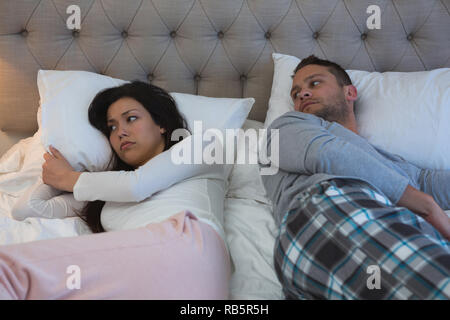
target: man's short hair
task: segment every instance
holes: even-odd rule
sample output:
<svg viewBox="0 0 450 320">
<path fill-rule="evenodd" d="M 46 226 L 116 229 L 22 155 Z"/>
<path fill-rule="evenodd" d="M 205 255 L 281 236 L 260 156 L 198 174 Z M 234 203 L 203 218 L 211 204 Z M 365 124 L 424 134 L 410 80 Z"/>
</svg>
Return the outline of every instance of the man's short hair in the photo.
<svg viewBox="0 0 450 320">
<path fill-rule="evenodd" d="M 328 71 L 334 75 L 338 83 L 341 87 L 345 85 L 351 85 L 352 81 L 346 71 L 339 65 L 333 62 L 326 60 L 321 59 L 313 55 L 311 55 L 306 58 L 302 59 L 300 63 L 299 63 L 294 71 L 294 76 L 297 72 L 299 70 L 304 67 L 308 65 L 319 65 L 327 67 Z"/>
</svg>

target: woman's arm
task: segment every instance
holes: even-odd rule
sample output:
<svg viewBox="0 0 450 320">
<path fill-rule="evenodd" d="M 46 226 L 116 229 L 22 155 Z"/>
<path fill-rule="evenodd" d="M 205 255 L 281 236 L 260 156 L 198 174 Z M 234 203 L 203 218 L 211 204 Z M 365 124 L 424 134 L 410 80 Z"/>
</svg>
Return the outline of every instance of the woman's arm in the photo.
<svg viewBox="0 0 450 320">
<path fill-rule="evenodd" d="M 73 188 L 73 193 L 76 200 L 81 201 L 92 201 L 97 200 L 121 202 L 139 202 L 149 197 L 156 192 L 163 190 L 180 181 L 197 176 L 205 176 L 223 179 L 224 175 L 224 165 L 218 164 L 194 163 L 194 153 L 197 152 L 197 157 L 199 152 L 203 155 L 204 148 L 212 142 L 203 141 L 202 135 L 195 134 L 184 139 L 176 144 L 170 149 L 159 154 L 137 169 L 132 171 L 84 172 L 80 174 Z M 175 158 L 180 150 L 189 153 L 189 158 L 192 164 L 177 164 Z M 217 144 L 223 150 L 222 143 Z"/>
<path fill-rule="evenodd" d="M 65 191 L 72 192 L 75 184 L 81 172 L 75 171 L 71 165 L 59 151 L 51 146 L 49 146 L 51 153 L 47 152 L 43 155 L 45 161 L 42 166 L 42 179 L 43 183 L 61 191 Z"/>
<path fill-rule="evenodd" d="M 44 184 L 42 180 L 38 179 L 35 184 L 28 188 L 15 203 L 12 209 L 11 216 L 17 220 L 23 220 L 29 217 L 54 218 L 63 218 L 76 216 L 75 210 L 81 210 L 85 204 L 85 202 L 76 201 L 74 198 L 72 193 L 65 193 L 48 185 Z"/>
</svg>

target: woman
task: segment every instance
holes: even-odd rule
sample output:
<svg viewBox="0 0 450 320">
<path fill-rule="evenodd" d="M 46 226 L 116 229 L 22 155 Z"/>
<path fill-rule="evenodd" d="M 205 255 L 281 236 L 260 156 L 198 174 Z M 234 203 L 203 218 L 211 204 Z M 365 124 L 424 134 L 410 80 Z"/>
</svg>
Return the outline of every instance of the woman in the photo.
<svg viewBox="0 0 450 320">
<path fill-rule="evenodd" d="M 0 298 L 11 298 L 46 299 L 50 298 L 85 299 L 227 299 L 230 264 L 220 220 L 213 212 L 200 212 L 200 217 L 184 209 L 174 212 L 158 212 L 150 217 L 147 224 L 138 228 L 83 236 L 74 238 L 47 240 L 8 246 L 0 247 Z M 90 123 L 107 136 L 115 155 L 111 172 L 76 172 L 56 149 L 51 148 L 53 155 L 46 153 L 43 168 L 43 182 L 58 189 L 71 192 L 78 201 L 90 201 L 81 212 L 91 230 L 96 234 L 104 231 L 101 221 L 101 213 L 106 201 L 127 202 L 137 202 L 148 198 L 151 202 L 153 194 L 162 190 L 169 196 L 175 197 L 173 184 L 197 176 L 221 178 L 221 166 L 207 165 L 177 166 L 171 163 L 170 148 L 175 144 L 171 139 L 173 130 L 186 128 L 185 122 L 180 114 L 172 97 L 162 89 L 142 82 L 135 82 L 104 90 L 95 97 L 89 109 Z M 191 136 L 178 143 L 192 143 Z M 166 172 L 161 172 L 161 164 L 169 166 Z"/>
</svg>

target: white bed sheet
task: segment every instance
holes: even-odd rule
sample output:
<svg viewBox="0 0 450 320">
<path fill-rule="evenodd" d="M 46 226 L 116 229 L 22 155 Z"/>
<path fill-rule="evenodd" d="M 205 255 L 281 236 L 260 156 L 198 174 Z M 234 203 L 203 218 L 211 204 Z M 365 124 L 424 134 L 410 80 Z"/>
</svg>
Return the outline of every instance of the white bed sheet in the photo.
<svg viewBox="0 0 450 320">
<path fill-rule="evenodd" d="M 29 218 L 19 222 L 11 217 L 11 210 L 17 200 L 24 191 L 35 183 L 41 174 L 42 168 L 44 149 L 40 143 L 38 133 L 33 136 L 21 140 L 10 148 L 0 159 L 0 245 L 13 244 L 45 239 L 75 236 L 88 233 L 91 233 L 80 218 L 53 219 Z"/>
<path fill-rule="evenodd" d="M 278 232 L 273 219 L 271 211 L 271 206 L 248 199 L 241 199 L 227 198 L 225 202 L 225 231 L 233 262 L 235 269 L 232 275 L 230 287 L 230 299 L 250 299 L 273 300 L 284 299 L 281 286 L 275 274 L 273 262 L 273 250 L 276 236 Z"/>
<path fill-rule="evenodd" d="M 275 241 L 278 231 L 272 213 L 272 205 L 266 194 L 259 172 L 260 168 L 256 162 L 252 164 L 235 164 L 230 174 L 229 187 L 225 201 L 224 214 L 224 226 L 228 244 L 235 269 L 232 275 L 230 287 L 230 299 L 272 299 L 285 299 L 274 269 L 273 252 Z M 247 159 L 247 163 L 252 159 L 257 159 L 258 151 L 258 142 L 254 140 L 239 140 L 237 147 L 237 158 Z M 264 128 L 263 123 L 248 119 L 241 128 L 245 131 L 250 130 L 255 130 L 259 138 L 259 130 Z"/>
</svg>

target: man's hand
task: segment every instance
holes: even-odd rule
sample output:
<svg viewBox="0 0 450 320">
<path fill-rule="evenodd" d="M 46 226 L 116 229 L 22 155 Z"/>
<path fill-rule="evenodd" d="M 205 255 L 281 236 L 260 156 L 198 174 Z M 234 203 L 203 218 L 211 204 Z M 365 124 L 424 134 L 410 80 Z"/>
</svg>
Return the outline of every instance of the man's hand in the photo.
<svg viewBox="0 0 450 320">
<path fill-rule="evenodd" d="M 409 209 L 413 212 L 420 216 L 425 220 L 431 224 L 436 230 L 440 232 L 443 237 L 450 241 L 450 219 L 431 196 L 412 187 L 413 186 L 408 185 L 405 191 L 400 199 L 397 204 L 398 206 L 405 207 Z"/>
<path fill-rule="evenodd" d="M 430 210 L 430 215 L 429 213 L 428 219 L 424 219 L 426 220 L 437 229 L 440 233 L 444 237 L 449 241 L 450 241 L 450 219 L 447 215 L 439 206 L 435 201 L 434 204 Z"/>
<path fill-rule="evenodd" d="M 47 152 L 44 155 L 44 159 L 46 160 L 42 166 L 43 170 L 42 175 L 42 179 L 44 183 L 53 187 L 60 190 L 71 192 L 73 192 L 73 188 L 78 178 L 81 173 L 74 170 L 69 163 L 59 151 L 51 146 L 50 145 L 50 150 L 53 154 L 53 155 Z"/>
</svg>

